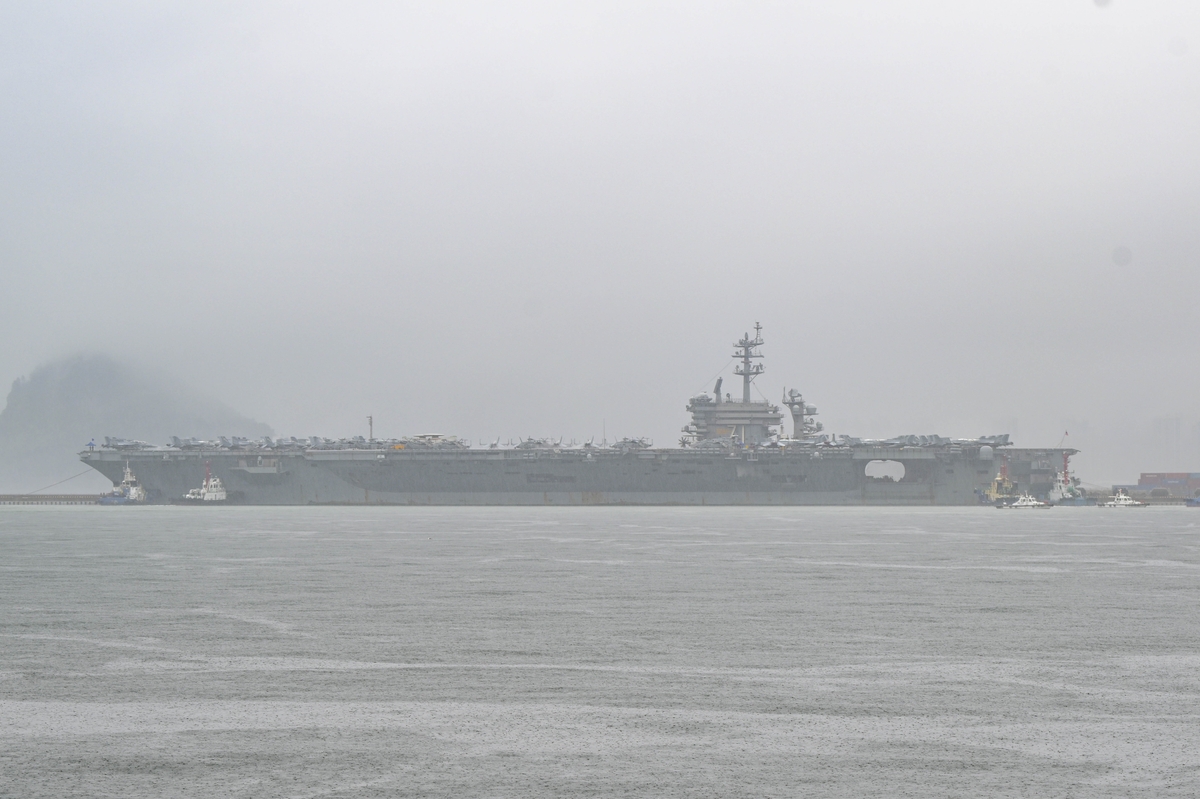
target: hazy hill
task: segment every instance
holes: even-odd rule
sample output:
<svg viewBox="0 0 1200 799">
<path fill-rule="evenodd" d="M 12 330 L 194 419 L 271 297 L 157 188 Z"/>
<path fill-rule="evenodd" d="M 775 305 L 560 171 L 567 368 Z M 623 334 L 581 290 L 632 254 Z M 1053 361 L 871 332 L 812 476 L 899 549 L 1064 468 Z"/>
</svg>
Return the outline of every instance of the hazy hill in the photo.
<svg viewBox="0 0 1200 799">
<path fill-rule="evenodd" d="M 166 444 L 170 436 L 212 438 L 222 435 L 255 437 L 272 434 L 270 427 L 242 415 L 222 403 L 165 374 L 122 363 L 102 354 L 73 356 L 38 367 L 29 376 L 14 382 L 0 417 L 0 494 L 32 491 L 85 470 L 76 455 L 93 438 L 100 443 L 104 436 L 138 439 L 156 444 Z M 106 489 L 109 483 L 97 474 L 82 476 L 52 490 L 63 492 L 81 492 Z"/>
</svg>

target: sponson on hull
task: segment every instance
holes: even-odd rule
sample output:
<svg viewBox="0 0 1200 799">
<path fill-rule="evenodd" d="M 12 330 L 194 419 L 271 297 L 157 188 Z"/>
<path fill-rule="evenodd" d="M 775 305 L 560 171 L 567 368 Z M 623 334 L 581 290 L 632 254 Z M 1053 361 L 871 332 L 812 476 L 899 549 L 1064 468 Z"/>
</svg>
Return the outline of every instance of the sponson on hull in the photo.
<svg viewBox="0 0 1200 799">
<path fill-rule="evenodd" d="M 570 445 L 531 438 L 516 445 L 473 448 L 455 437 L 423 436 L 397 440 L 361 439 L 223 439 L 217 443 L 175 439 L 168 448 L 106 439 L 106 446 L 82 452 L 81 459 L 107 475 L 126 460 L 134 464 L 151 502 L 165 502 L 196 486 L 206 467 L 246 504 L 593 505 L 973 505 L 985 500 L 985 493 L 1001 466 L 1021 490 L 1043 499 L 1050 490 L 1060 461 L 1076 450 L 1013 448 L 1007 435 L 962 439 L 910 435 L 880 441 L 825 434 L 815 409 L 796 388 L 785 392 L 782 404 L 790 411 L 792 434 L 786 435 L 784 413 L 773 402 L 752 400 L 753 381 L 764 372 L 762 328 L 756 324 L 754 337 L 747 333 L 733 345 L 742 396 L 722 395 L 720 379 L 712 392 L 692 397 L 686 408 L 691 418 L 677 447 L 655 448 L 643 439 L 627 439 L 612 445 Z"/>
</svg>

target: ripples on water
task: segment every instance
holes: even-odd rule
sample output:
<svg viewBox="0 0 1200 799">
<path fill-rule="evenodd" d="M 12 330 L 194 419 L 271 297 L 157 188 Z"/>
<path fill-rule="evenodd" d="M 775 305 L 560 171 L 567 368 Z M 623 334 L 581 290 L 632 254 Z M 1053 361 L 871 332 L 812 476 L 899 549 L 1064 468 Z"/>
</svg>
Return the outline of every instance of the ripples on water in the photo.
<svg viewBox="0 0 1200 799">
<path fill-rule="evenodd" d="M 226 797 L 639 795 L 644 796 L 1194 796 L 1200 791 L 1200 511 L 1182 508 L 1117 511 L 1068 507 L 1028 516 L 985 509 L 99 508 L 16 507 L 0 509 L 0 796 Z"/>
</svg>

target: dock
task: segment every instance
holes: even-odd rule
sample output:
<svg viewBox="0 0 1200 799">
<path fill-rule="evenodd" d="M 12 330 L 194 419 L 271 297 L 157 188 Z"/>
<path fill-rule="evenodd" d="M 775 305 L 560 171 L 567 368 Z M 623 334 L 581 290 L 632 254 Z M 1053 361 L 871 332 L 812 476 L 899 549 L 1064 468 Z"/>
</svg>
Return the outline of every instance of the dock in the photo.
<svg viewBox="0 0 1200 799">
<path fill-rule="evenodd" d="M 100 503 L 100 495 L 96 494 L 0 494 L 0 505 L 94 505 Z"/>
</svg>

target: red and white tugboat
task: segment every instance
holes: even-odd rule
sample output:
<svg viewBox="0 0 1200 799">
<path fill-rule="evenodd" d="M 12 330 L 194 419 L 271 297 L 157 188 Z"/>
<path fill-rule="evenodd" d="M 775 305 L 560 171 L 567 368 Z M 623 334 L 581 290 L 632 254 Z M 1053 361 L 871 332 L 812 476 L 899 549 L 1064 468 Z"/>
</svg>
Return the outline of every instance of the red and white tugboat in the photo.
<svg viewBox="0 0 1200 799">
<path fill-rule="evenodd" d="M 183 497 L 173 500 L 171 504 L 184 504 L 211 505 L 226 504 L 228 500 L 228 495 L 219 477 L 212 476 L 210 462 L 206 461 L 205 466 L 205 478 L 201 487 L 192 489 Z"/>
<path fill-rule="evenodd" d="M 1047 498 L 1055 505 L 1075 506 L 1084 506 L 1097 504 L 1095 499 L 1087 496 L 1081 488 L 1079 479 L 1071 476 L 1069 469 L 1069 452 L 1063 452 L 1062 457 L 1063 461 L 1062 470 L 1056 474 L 1054 483 Z"/>
</svg>

